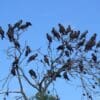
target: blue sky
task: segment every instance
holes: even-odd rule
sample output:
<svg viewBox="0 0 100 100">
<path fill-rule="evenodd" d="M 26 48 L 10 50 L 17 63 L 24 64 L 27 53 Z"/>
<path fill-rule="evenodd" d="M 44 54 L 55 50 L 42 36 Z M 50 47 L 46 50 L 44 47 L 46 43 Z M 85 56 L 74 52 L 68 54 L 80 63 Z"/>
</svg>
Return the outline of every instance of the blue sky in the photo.
<svg viewBox="0 0 100 100">
<path fill-rule="evenodd" d="M 25 32 L 24 39 L 26 39 L 31 46 L 32 44 L 33 49 L 35 49 L 41 46 L 44 47 L 44 46 L 46 42 L 44 38 L 45 38 L 45 34 L 46 32 L 50 32 L 53 26 L 57 27 L 58 22 L 59 23 L 61 23 L 65 26 L 69 25 L 70 24 L 73 28 L 78 29 L 79 29 L 82 31 L 88 29 L 91 34 L 96 32 L 97 33 L 99 34 L 100 32 L 100 0 L 0 0 L 0 26 L 1 26 L 5 29 L 7 28 L 7 24 L 12 23 L 12 24 L 20 19 L 22 19 L 25 21 L 31 21 L 32 23 L 32 27 L 29 28 L 27 32 Z M 80 92 L 78 92 L 78 89 L 74 88 L 73 90 L 73 87 L 69 85 L 66 85 L 65 82 L 59 81 L 58 85 L 57 83 L 58 92 L 61 97 L 61 100 L 80 100 Z M 3 45 L 1 41 L 0 42 L 0 50 L 4 52 L 5 52 L 5 50 L 1 48 L 3 47 L 6 48 L 8 44 L 5 42 Z M 100 35 L 97 37 L 100 38 Z M 0 52 L 1 56 L 3 55 Z M 61 85 L 64 84 L 63 86 Z M 23 41 L 23 38 L 22 39 Z"/>
</svg>

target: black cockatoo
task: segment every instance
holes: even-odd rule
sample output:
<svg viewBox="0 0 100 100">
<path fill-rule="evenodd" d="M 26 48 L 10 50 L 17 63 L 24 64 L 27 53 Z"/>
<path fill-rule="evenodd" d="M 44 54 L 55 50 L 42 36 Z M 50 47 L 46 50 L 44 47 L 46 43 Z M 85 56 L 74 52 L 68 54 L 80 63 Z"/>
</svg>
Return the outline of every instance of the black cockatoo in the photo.
<svg viewBox="0 0 100 100">
<path fill-rule="evenodd" d="M 48 55 L 44 55 L 44 59 L 45 63 L 47 63 L 49 66 L 49 60 L 47 56 Z"/>
<path fill-rule="evenodd" d="M 64 45 L 59 45 L 57 48 L 57 50 L 64 50 Z"/>
<path fill-rule="evenodd" d="M 48 40 L 50 44 L 52 41 L 52 37 L 47 33 L 46 32 L 47 41 Z"/>
<path fill-rule="evenodd" d="M 59 32 L 63 35 L 64 35 L 66 31 L 63 25 L 59 24 L 58 23 L 59 28 Z"/>
<path fill-rule="evenodd" d="M 15 48 L 18 48 L 16 49 L 20 48 L 20 44 L 19 44 L 18 40 L 14 39 L 13 43 L 14 43 Z"/>
<path fill-rule="evenodd" d="M 92 59 L 96 64 L 97 60 L 97 57 L 94 53 L 90 54 L 92 55 Z"/>
<path fill-rule="evenodd" d="M 34 79 L 35 78 L 36 80 L 37 76 L 34 70 L 32 69 L 30 69 L 29 72 L 30 76 Z"/>
<path fill-rule="evenodd" d="M 11 73 L 14 77 L 16 74 L 16 67 L 12 67 L 11 72 Z"/>
<path fill-rule="evenodd" d="M 18 65 L 19 61 L 18 57 L 15 56 L 15 58 L 12 64 L 12 66 L 14 66 Z"/>
<path fill-rule="evenodd" d="M 16 28 L 20 29 L 19 28 L 22 23 L 22 20 L 19 20 L 19 21 L 15 23 L 13 27 L 14 29 Z"/>
<path fill-rule="evenodd" d="M 32 25 L 30 22 L 26 22 L 25 24 L 19 26 L 19 30 L 23 29 L 21 30 L 23 30 L 27 28 Z"/>
<path fill-rule="evenodd" d="M 9 40 L 11 43 L 14 39 L 14 27 L 13 29 L 12 25 L 8 24 L 8 28 L 7 35 L 9 39 Z"/>
<path fill-rule="evenodd" d="M 28 63 L 34 60 L 36 60 L 34 59 L 38 56 L 37 52 L 36 54 L 30 56 L 28 60 L 27 61 Z"/>
<path fill-rule="evenodd" d="M 64 72 L 63 74 L 63 78 L 69 80 L 69 78 L 67 74 L 67 72 Z"/>
<path fill-rule="evenodd" d="M 66 34 L 72 31 L 72 30 L 70 25 L 69 24 L 66 30 Z"/>
<path fill-rule="evenodd" d="M 0 32 L 1 38 L 3 41 L 4 35 L 4 31 L 0 25 Z"/>
<path fill-rule="evenodd" d="M 86 38 L 86 36 L 88 32 L 88 30 L 87 30 L 80 35 L 80 39 Z"/>
<path fill-rule="evenodd" d="M 25 56 L 28 56 L 31 52 L 31 50 L 29 46 L 26 46 Z"/>
<path fill-rule="evenodd" d="M 59 31 L 58 33 L 54 27 L 53 26 L 51 33 L 52 31 L 53 36 L 57 38 L 59 41 L 60 37 Z"/>
</svg>

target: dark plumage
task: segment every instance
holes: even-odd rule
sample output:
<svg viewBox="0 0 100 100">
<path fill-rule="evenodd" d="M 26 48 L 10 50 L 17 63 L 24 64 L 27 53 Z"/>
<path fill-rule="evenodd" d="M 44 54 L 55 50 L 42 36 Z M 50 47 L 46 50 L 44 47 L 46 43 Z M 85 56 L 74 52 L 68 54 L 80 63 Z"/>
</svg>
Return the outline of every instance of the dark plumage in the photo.
<svg viewBox="0 0 100 100">
<path fill-rule="evenodd" d="M 64 45 L 59 45 L 57 48 L 57 50 L 64 50 Z"/>
<path fill-rule="evenodd" d="M 14 28 L 9 24 L 8 23 L 8 28 L 7 35 L 9 39 L 9 40 L 11 43 L 14 39 Z"/>
<path fill-rule="evenodd" d="M 87 30 L 80 35 L 80 39 L 86 38 L 86 36 L 88 32 L 88 30 Z"/>
<path fill-rule="evenodd" d="M 69 80 L 69 78 L 67 74 L 67 72 L 64 72 L 63 74 L 63 78 Z"/>
<path fill-rule="evenodd" d="M 4 37 L 4 29 L 3 31 L 2 27 L 0 27 L 0 33 L 2 41 Z"/>
<path fill-rule="evenodd" d="M 70 25 L 69 24 L 66 30 L 66 33 L 73 31 L 72 30 Z"/>
<path fill-rule="evenodd" d="M 93 53 L 92 54 L 92 59 L 96 64 L 97 60 L 97 56 Z"/>
<path fill-rule="evenodd" d="M 25 56 L 28 56 L 31 52 L 31 50 L 29 46 L 26 46 Z"/>
<path fill-rule="evenodd" d="M 31 70 L 30 68 L 29 73 L 31 77 L 36 79 L 37 77 L 37 76 L 34 70 L 32 68 Z"/>
<path fill-rule="evenodd" d="M 12 66 L 14 66 L 18 65 L 19 60 L 18 57 L 15 56 L 15 60 L 13 61 Z"/>
<path fill-rule="evenodd" d="M 15 23 L 13 27 L 14 29 L 16 28 L 20 29 L 19 28 L 22 23 L 22 20 L 19 20 L 19 21 Z"/>
<path fill-rule="evenodd" d="M 65 51 L 65 54 L 68 58 L 70 55 L 69 51 Z"/>
<path fill-rule="evenodd" d="M 47 39 L 49 42 L 50 44 L 52 41 L 52 37 L 47 33 L 46 35 Z"/>
<path fill-rule="evenodd" d="M 84 61 L 80 61 L 79 66 L 80 73 L 81 71 L 82 73 L 84 69 L 83 62 Z"/>
<path fill-rule="evenodd" d="M 70 52 L 74 50 L 73 49 L 71 45 L 72 44 L 67 44 L 66 47 Z"/>
<path fill-rule="evenodd" d="M 54 37 L 55 37 L 59 40 L 60 39 L 60 35 L 59 32 L 56 31 L 55 28 L 52 28 L 52 31 L 51 31 Z"/>
<path fill-rule="evenodd" d="M 14 77 L 16 74 L 16 67 L 12 67 L 11 72 L 11 73 Z"/>
<path fill-rule="evenodd" d="M 84 45 L 85 41 L 85 37 L 84 39 L 79 41 L 76 47 L 77 48 L 79 48 Z"/>
<path fill-rule="evenodd" d="M 100 41 L 98 41 L 97 45 L 96 43 L 96 48 L 99 48 L 100 46 Z"/>
<path fill-rule="evenodd" d="M 18 41 L 19 40 L 14 39 L 13 44 L 14 42 L 15 48 L 19 49 L 17 48 L 20 48 L 20 45 Z"/>
<path fill-rule="evenodd" d="M 36 60 L 34 59 L 38 56 L 37 52 L 36 54 L 30 56 L 28 60 L 27 61 L 28 63 L 34 60 Z"/>
<path fill-rule="evenodd" d="M 94 45 L 95 47 L 96 41 L 96 34 L 94 34 L 86 44 L 85 47 L 85 51 L 91 50 Z"/>
<path fill-rule="evenodd" d="M 26 22 L 25 24 L 19 26 L 19 30 L 23 30 L 27 28 L 32 25 L 30 22 Z"/>
<path fill-rule="evenodd" d="M 66 31 L 63 25 L 62 24 L 58 24 L 59 28 L 59 32 L 64 35 Z"/>
<path fill-rule="evenodd" d="M 45 63 L 47 63 L 49 66 L 49 60 L 47 56 L 48 55 L 44 55 L 44 59 Z"/>
<path fill-rule="evenodd" d="M 80 33 L 78 30 L 78 32 L 76 31 L 71 31 L 70 35 L 70 39 L 73 39 L 71 40 L 76 39 L 79 37 Z"/>
</svg>

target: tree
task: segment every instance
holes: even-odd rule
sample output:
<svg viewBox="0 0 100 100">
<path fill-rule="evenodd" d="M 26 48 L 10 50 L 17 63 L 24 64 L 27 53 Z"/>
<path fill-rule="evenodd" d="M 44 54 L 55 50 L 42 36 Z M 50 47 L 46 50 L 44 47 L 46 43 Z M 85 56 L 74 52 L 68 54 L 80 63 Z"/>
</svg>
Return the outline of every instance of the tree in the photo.
<svg viewBox="0 0 100 100">
<path fill-rule="evenodd" d="M 1 26 L 0 29 L 0 33 L 2 41 L 4 41 L 4 37 L 10 43 L 10 47 L 8 47 L 7 51 L 7 55 L 12 61 L 10 65 L 10 72 L 7 77 L 3 80 L 1 80 L 1 83 L 2 87 L 0 93 L 1 94 L 3 94 L 4 98 L 4 100 L 11 94 L 16 94 L 15 97 L 16 100 L 20 99 L 29 100 L 57 100 L 61 99 L 57 95 L 53 95 L 49 89 L 50 85 L 58 79 L 62 79 L 68 81 L 66 82 L 70 81 L 75 78 L 80 80 L 80 85 L 82 89 L 82 95 L 87 97 L 87 100 L 93 100 L 93 95 L 98 93 L 99 95 L 100 91 L 100 57 L 99 59 L 100 53 L 100 41 L 97 41 L 96 36 L 97 38 L 97 34 L 95 33 L 88 39 L 87 40 L 87 35 L 89 34 L 87 30 L 82 33 L 78 30 L 73 30 L 71 26 L 69 24 L 67 28 L 65 28 L 62 24 L 58 24 L 58 31 L 57 29 L 53 27 L 50 34 L 47 33 L 46 36 L 48 44 L 47 45 L 47 52 L 42 52 L 40 48 L 33 51 L 29 45 L 25 43 L 24 48 L 22 45 L 20 38 L 29 26 L 33 25 L 29 22 L 23 23 L 23 20 L 20 20 L 13 25 L 9 24 L 7 32 L 4 32 L 3 28 Z M 27 91 L 25 91 L 25 84 L 26 84 L 31 87 L 32 90 L 36 90 L 36 92 L 33 92 L 33 96 L 28 98 Z M 13 84 L 9 80 L 11 78 L 13 82 L 13 79 L 14 76 L 14 80 L 18 80 L 16 84 L 18 85 L 19 83 L 19 88 L 16 90 L 11 89 L 9 85 L 7 84 Z M 30 67 L 31 65 L 35 67 Z M 27 67 L 29 68 L 27 71 Z"/>
</svg>

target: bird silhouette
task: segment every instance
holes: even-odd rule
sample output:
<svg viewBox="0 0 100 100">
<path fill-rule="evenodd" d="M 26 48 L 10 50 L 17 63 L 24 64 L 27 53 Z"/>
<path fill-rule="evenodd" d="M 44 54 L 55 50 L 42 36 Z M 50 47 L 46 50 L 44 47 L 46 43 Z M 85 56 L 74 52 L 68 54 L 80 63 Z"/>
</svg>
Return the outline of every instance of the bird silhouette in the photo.
<svg viewBox="0 0 100 100">
<path fill-rule="evenodd" d="M 65 54 L 68 58 L 70 55 L 69 51 L 66 50 L 65 53 Z"/>
<path fill-rule="evenodd" d="M 52 37 L 47 33 L 46 32 L 47 41 L 48 40 L 50 44 L 52 41 Z"/>
<path fill-rule="evenodd" d="M 88 30 L 87 30 L 80 35 L 80 40 L 84 38 L 86 38 L 86 36 L 88 32 Z"/>
<path fill-rule="evenodd" d="M 44 55 L 44 59 L 45 63 L 47 63 L 49 66 L 49 60 L 47 56 L 48 55 Z"/>
<path fill-rule="evenodd" d="M 25 24 L 21 25 L 20 25 L 18 30 L 23 30 L 27 28 L 32 25 L 30 22 L 26 22 Z"/>
<path fill-rule="evenodd" d="M 8 28 L 7 35 L 9 39 L 9 40 L 11 43 L 14 39 L 14 27 L 13 29 L 12 25 L 8 24 Z"/>
<path fill-rule="evenodd" d="M 16 67 L 12 67 L 11 72 L 11 73 L 14 77 L 16 74 Z"/>
<path fill-rule="evenodd" d="M 29 72 L 30 76 L 34 79 L 35 78 L 36 80 L 37 76 L 34 70 L 32 69 L 30 69 Z"/>
<path fill-rule="evenodd" d="M 76 48 L 79 48 L 84 45 L 85 41 L 85 37 L 84 39 L 78 42 Z"/>
<path fill-rule="evenodd" d="M 64 48 L 65 48 L 63 44 L 62 44 L 58 46 L 57 49 L 58 50 L 64 50 Z"/>
<path fill-rule="evenodd" d="M 63 74 L 63 78 L 69 80 L 69 78 L 67 74 L 67 72 L 64 72 Z"/>
<path fill-rule="evenodd" d="M 72 44 L 66 44 L 66 48 L 71 52 L 73 51 L 73 49 L 71 45 Z"/>
<path fill-rule="evenodd" d="M 63 35 L 64 35 L 66 31 L 63 25 L 59 23 L 58 25 L 59 27 L 59 32 Z"/>
<path fill-rule="evenodd" d="M 19 28 L 23 21 L 21 20 L 19 20 L 19 21 L 15 23 L 13 27 L 14 29 L 16 28 L 20 29 Z"/>
<path fill-rule="evenodd" d="M 12 66 L 14 66 L 18 65 L 19 61 L 18 57 L 15 56 L 15 58 L 12 64 Z"/>
<path fill-rule="evenodd" d="M 52 31 L 53 36 L 57 38 L 59 40 L 60 40 L 60 36 L 59 31 L 58 33 L 54 27 L 53 26 L 51 33 Z"/>
<path fill-rule="evenodd" d="M 3 41 L 4 35 L 4 31 L 0 25 L 0 32 L 1 38 Z"/>
<path fill-rule="evenodd" d="M 28 56 L 31 52 L 31 50 L 29 46 L 26 46 L 25 56 Z"/>
<path fill-rule="evenodd" d="M 95 33 L 86 44 L 85 47 L 85 51 L 91 50 L 94 45 L 95 47 L 96 41 L 96 33 Z"/>
<path fill-rule="evenodd" d="M 72 30 L 70 25 L 69 24 L 66 30 L 66 34 L 72 31 Z"/>
<path fill-rule="evenodd" d="M 28 63 L 34 60 L 36 60 L 34 59 L 38 56 L 37 52 L 36 54 L 31 55 L 27 61 Z"/>
<path fill-rule="evenodd" d="M 96 48 L 99 48 L 100 46 L 100 41 L 98 41 L 97 45 L 96 43 Z"/>
<path fill-rule="evenodd" d="M 92 59 L 96 64 L 97 60 L 97 57 L 94 53 L 90 54 L 92 55 Z"/>
<path fill-rule="evenodd" d="M 13 44 L 14 42 L 15 48 L 19 49 L 17 48 L 20 48 L 20 45 L 18 41 L 19 40 L 14 39 Z"/>
</svg>

